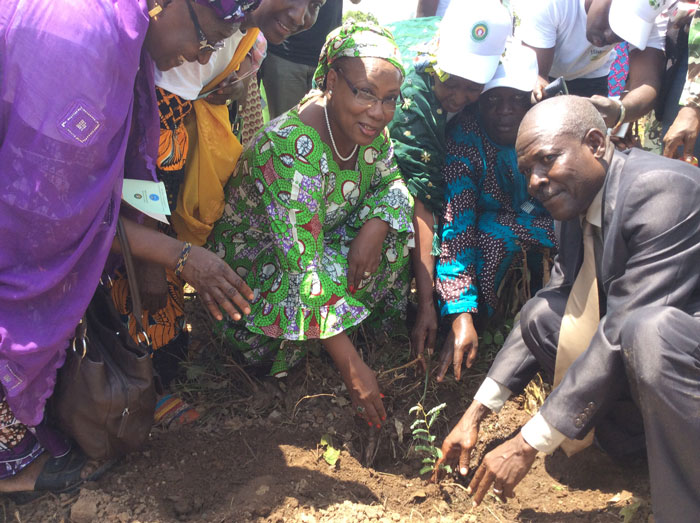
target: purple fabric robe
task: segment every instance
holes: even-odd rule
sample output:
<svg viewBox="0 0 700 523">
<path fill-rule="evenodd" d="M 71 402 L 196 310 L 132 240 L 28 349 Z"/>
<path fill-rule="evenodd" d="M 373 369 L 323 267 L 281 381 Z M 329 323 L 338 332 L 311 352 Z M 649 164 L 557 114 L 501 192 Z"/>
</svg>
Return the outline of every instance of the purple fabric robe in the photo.
<svg viewBox="0 0 700 523">
<path fill-rule="evenodd" d="M 142 49 L 148 25 L 147 0 L 1 0 L 0 13 L 0 381 L 13 414 L 22 422 L 32 427 L 42 420 L 46 400 L 53 392 L 57 369 L 63 364 L 68 343 L 97 286 L 114 235 L 125 169 L 128 177 L 152 178 L 158 144 L 158 120 L 150 57 Z"/>
</svg>

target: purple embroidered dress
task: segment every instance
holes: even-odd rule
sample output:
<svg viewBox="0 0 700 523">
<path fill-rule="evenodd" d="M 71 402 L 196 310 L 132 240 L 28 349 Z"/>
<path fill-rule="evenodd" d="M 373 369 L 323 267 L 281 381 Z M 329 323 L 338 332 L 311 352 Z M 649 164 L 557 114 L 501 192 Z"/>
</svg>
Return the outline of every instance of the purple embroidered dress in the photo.
<svg viewBox="0 0 700 523">
<path fill-rule="evenodd" d="M 146 0 L 1 0 L 0 5 L 0 241 L 0 376 L 2 392 L 17 422 L 34 427 L 42 421 L 46 399 L 53 393 L 57 369 L 63 364 L 68 343 L 97 286 L 114 235 L 123 177 L 151 178 L 157 146 L 158 123 L 150 57 L 142 49 L 148 25 Z"/>
</svg>

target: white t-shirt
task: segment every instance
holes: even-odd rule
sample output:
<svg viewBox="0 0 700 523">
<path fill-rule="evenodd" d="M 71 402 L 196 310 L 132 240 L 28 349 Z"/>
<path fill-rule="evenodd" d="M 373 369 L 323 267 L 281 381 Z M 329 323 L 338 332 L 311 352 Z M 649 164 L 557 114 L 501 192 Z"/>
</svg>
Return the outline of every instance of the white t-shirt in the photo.
<svg viewBox="0 0 700 523">
<path fill-rule="evenodd" d="M 179 66 L 166 71 L 160 71 L 156 66 L 155 71 L 155 85 L 188 100 L 195 100 L 204 87 L 225 70 L 231 61 L 240 42 L 245 34 L 239 30 L 223 41 L 225 46 L 211 54 L 210 61 L 203 65 L 198 62 L 186 62 Z"/>
<path fill-rule="evenodd" d="M 447 8 L 450 3 L 451 0 L 439 0 L 439 2 L 436 11 L 436 16 L 438 16 L 443 17 Z M 467 1 L 465 0 L 455 0 L 458 1 Z"/>
<path fill-rule="evenodd" d="M 615 57 L 614 46 L 596 47 L 586 39 L 586 21 L 585 0 L 526 0 L 517 3 L 516 12 L 521 21 L 516 33 L 524 43 L 537 48 L 555 48 L 553 63 L 549 76 L 555 78 L 561 76 L 566 80 L 607 76 Z M 648 47 L 664 50 L 666 29 L 668 22 L 667 12 L 663 11 L 657 18 L 647 44 Z"/>
</svg>

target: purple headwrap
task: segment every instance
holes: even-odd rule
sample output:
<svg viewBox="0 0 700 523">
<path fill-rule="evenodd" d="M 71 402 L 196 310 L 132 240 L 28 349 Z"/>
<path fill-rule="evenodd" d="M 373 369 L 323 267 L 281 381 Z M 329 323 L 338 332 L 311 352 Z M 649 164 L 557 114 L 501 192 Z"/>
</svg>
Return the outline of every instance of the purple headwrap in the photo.
<svg viewBox="0 0 700 523">
<path fill-rule="evenodd" d="M 262 0 L 195 0 L 197 3 L 210 8 L 214 10 L 218 17 L 236 23 L 240 23 L 245 17 L 247 13 L 257 8 Z"/>
</svg>

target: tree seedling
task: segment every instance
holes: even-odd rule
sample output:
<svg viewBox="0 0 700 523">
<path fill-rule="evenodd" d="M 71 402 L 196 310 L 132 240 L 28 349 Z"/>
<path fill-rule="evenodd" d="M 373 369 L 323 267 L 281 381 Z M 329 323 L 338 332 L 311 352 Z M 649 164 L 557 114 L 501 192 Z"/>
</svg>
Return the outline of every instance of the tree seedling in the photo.
<svg viewBox="0 0 700 523">
<path fill-rule="evenodd" d="M 414 450 L 424 456 L 422 460 L 423 465 L 419 472 L 422 475 L 433 470 L 438 459 L 442 457 L 441 449 L 435 445 L 436 435 L 431 434 L 431 428 L 446 407 L 446 403 L 442 403 L 426 412 L 422 404 L 420 402 L 409 410 L 409 414 L 416 412 L 416 419 L 411 426 L 412 437 L 416 445 Z M 440 465 L 441 469 L 445 470 L 448 474 L 452 472 L 450 465 Z"/>
</svg>

